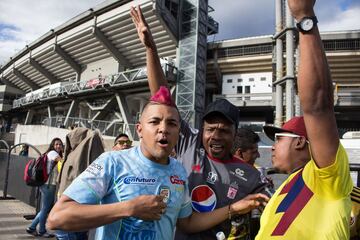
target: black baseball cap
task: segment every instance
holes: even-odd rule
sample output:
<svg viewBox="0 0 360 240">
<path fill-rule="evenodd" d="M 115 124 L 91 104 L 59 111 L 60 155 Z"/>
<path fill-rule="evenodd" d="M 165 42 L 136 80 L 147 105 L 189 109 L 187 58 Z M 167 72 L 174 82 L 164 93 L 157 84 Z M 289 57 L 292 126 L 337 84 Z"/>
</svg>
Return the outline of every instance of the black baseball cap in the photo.
<svg viewBox="0 0 360 240">
<path fill-rule="evenodd" d="M 236 129 L 237 129 L 239 121 L 240 116 L 239 113 L 239 109 L 234 105 L 227 100 L 225 99 L 218 99 L 207 106 L 203 119 L 204 120 L 209 116 L 211 115 L 220 114 L 222 115 L 233 124 L 235 125 Z"/>
</svg>

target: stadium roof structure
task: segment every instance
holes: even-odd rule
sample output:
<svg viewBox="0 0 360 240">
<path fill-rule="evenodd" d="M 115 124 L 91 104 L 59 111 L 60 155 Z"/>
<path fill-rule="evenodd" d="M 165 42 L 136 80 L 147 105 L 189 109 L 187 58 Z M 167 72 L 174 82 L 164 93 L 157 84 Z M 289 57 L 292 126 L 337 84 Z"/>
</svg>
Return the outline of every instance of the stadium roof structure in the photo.
<svg viewBox="0 0 360 240">
<path fill-rule="evenodd" d="M 273 69 L 274 49 L 275 43 L 272 35 L 266 35 L 244 38 L 213 42 L 208 44 L 207 79 L 208 81 L 215 78 L 217 67 L 221 72 L 221 74 L 236 74 L 256 72 L 270 72 L 275 70 Z M 337 84 L 344 84 L 360 86 L 360 29 L 358 30 L 321 32 L 321 35 L 329 64 L 333 80 Z M 286 48 L 284 46 L 283 50 L 285 55 Z"/>
<path fill-rule="evenodd" d="M 105 58 L 113 57 L 122 66 L 126 69 L 130 69 L 145 65 L 145 49 L 139 40 L 129 12 L 135 1 L 125 0 L 108 0 L 71 19 L 58 27 L 52 29 L 40 38 L 28 45 L 21 51 L 10 59 L 0 70 L 0 78 L 3 83 L 26 92 L 30 92 L 48 85 L 77 78 L 88 64 Z M 165 1 L 141 0 L 135 3 L 141 5 L 144 15 L 148 22 L 158 47 L 158 52 L 161 57 L 176 57 L 177 29 L 176 19 L 172 17 L 170 10 L 165 7 Z"/>
</svg>

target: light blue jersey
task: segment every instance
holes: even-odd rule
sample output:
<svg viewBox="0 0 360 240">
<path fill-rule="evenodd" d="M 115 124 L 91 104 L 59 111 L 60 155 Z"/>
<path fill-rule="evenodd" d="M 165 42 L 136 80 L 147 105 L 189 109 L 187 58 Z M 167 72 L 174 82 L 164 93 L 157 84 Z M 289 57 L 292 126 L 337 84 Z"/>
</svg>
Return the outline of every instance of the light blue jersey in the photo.
<svg viewBox="0 0 360 240">
<path fill-rule="evenodd" d="M 128 150 L 116 151 L 104 153 L 85 170 L 82 174 L 78 176 L 66 190 L 64 194 L 77 202 L 84 204 L 106 204 L 119 202 L 129 200 L 141 195 L 157 195 L 161 193 L 166 196 L 167 202 L 167 209 L 159 221 L 145 221 L 132 217 L 123 219 L 104 226 L 97 229 L 96 239 L 130 239 L 134 240 L 139 239 L 156 240 L 161 239 L 166 240 L 173 239 L 173 232 L 177 219 L 187 217 L 192 213 L 191 203 L 188 192 L 187 178 L 187 174 L 183 166 L 177 160 L 170 158 L 169 165 L 164 165 L 158 164 L 146 158 L 142 153 L 139 147 L 134 147 Z"/>
</svg>

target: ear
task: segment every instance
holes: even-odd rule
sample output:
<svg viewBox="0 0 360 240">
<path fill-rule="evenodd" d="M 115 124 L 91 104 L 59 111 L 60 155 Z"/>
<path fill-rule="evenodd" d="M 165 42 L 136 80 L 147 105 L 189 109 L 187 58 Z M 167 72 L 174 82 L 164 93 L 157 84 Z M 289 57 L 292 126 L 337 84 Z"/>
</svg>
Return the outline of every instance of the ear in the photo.
<svg viewBox="0 0 360 240">
<path fill-rule="evenodd" d="M 297 138 L 295 149 L 300 150 L 301 150 L 307 147 L 307 145 L 306 138 L 302 136 L 302 137 Z"/>
<path fill-rule="evenodd" d="M 138 133 L 139 138 L 142 138 L 142 127 L 141 123 L 136 123 L 135 127 L 136 126 L 137 135 Z"/>
<path fill-rule="evenodd" d="M 236 149 L 236 150 L 234 154 L 235 155 L 241 158 L 243 158 L 242 152 L 240 148 Z"/>
</svg>

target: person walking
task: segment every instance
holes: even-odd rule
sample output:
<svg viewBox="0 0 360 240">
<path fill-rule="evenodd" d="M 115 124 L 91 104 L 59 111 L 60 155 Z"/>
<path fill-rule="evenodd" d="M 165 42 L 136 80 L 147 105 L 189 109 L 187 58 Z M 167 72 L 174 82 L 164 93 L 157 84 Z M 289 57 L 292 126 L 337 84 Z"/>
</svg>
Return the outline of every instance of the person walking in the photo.
<svg viewBox="0 0 360 240">
<path fill-rule="evenodd" d="M 27 233 L 34 236 L 40 236 L 46 238 L 51 238 L 55 236 L 55 235 L 47 232 L 45 224 L 46 224 L 47 217 L 54 203 L 56 188 L 56 181 L 58 172 L 56 167 L 53 167 L 62 159 L 63 151 L 63 141 L 59 138 L 54 138 L 51 142 L 47 150 L 44 154 L 47 154 L 47 170 L 49 177 L 47 181 L 44 185 L 40 186 L 41 198 L 41 206 L 40 210 L 30 225 L 26 230 Z M 37 225 L 39 225 L 39 231 L 37 231 Z"/>
</svg>

